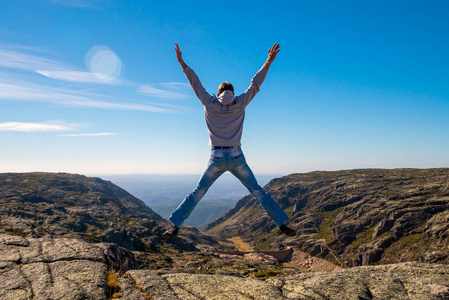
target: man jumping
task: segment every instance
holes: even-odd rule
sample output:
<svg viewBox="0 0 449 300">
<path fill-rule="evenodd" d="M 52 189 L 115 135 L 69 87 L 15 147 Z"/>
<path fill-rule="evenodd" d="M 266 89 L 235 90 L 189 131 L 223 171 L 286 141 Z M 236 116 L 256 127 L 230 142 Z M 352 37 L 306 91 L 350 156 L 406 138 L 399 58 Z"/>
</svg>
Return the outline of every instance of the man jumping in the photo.
<svg viewBox="0 0 449 300">
<path fill-rule="evenodd" d="M 228 82 L 223 82 L 218 89 L 217 96 L 209 94 L 202 85 L 198 77 L 192 69 L 187 66 L 182 57 L 182 53 L 175 42 L 175 47 L 177 58 L 192 88 L 204 107 L 206 120 L 212 151 L 207 167 L 200 179 L 195 190 L 191 192 L 171 215 L 169 219 L 174 225 L 162 235 L 166 239 L 177 236 L 179 228 L 218 177 L 227 171 L 236 176 L 262 206 L 283 234 L 290 236 L 295 236 L 296 232 L 284 224 L 288 219 L 287 214 L 279 206 L 258 184 L 256 179 L 246 161 L 240 146 L 246 107 L 258 92 L 267 74 L 269 67 L 276 57 L 280 50 L 280 46 L 275 43 L 268 51 L 268 57 L 262 67 L 252 79 L 250 86 L 243 94 L 235 97 L 233 85 Z"/>
</svg>

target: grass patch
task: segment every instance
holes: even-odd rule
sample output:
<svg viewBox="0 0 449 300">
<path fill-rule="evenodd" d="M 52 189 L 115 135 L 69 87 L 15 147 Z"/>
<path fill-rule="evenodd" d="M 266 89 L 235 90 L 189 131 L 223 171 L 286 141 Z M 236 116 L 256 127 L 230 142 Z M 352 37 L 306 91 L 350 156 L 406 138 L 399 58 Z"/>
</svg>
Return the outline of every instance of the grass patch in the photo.
<svg viewBox="0 0 449 300">
<path fill-rule="evenodd" d="M 117 280 L 120 276 L 119 272 L 114 270 L 109 270 L 111 271 L 106 271 L 107 283 L 109 294 L 109 299 L 118 298 L 113 296 L 121 292 L 120 291 L 118 280 Z"/>
<path fill-rule="evenodd" d="M 150 300 L 154 298 L 150 295 L 151 294 L 146 293 L 142 286 L 140 285 L 135 285 L 135 287 L 141 294 L 145 299 Z"/>
<path fill-rule="evenodd" d="M 221 245 L 231 246 L 235 246 L 234 245 L 232 242 L 219 241 L 217 242 Z"/>
<path fill-rule="evenodd" d="M 341 212 L 342 208 L 332 211 L 316 212 L 314 213 L 322 217 L 322 221 L 319 227 L 320 233 L 320 234 L 317 239 L 323 240 L 327 243 L 331 242 L 332 240 L 332 230 L 336 227 L 332 225 L 338 215 Z"/>
<path fill-rule="evenodd" d="M 240 251 L 244 251 L 253 250 L 253 246 L 251 244 L 247 243 L 244 242 L 241 237 L 235 237 L 227 239 L 227 240 L 232 242 L 235 247 Z"/>
<path fill-rule="evenodd" d="M 252 235 L 254 238 L 255 249 L 260 250 L 268 250 L 273 242 L 274 242 L 276 235 L 277 235 L 275 231 L 277 228 L 273 231 L 272 231 L 268 233 L 262 233 L 262 229 L 259 229 L 255 231 Z"/>
<path fill-rule="evenodd" d="M 268 271 L 264 271 L 258 272 L 253 274 L 253 276 L 257 278 L 264 277 L 274 277 L 281 272 L 270 270 L 266 270 Z"/>
<path fill-rule="evenodd" d="M 294 209 L 294 206 L 291 206 L 289 207 L 284 210 L 289 217 L 292 217 Z"/>
<path fill-rule="evenodd" d="M 27 235 L 20 229 L 12 229 L 15 231 L 5 231 L 5 233 L 11 235 L 15 236 L 26 237 Z"/>
<path fill-rule="evenodd" d="M 274 241 L 276 236 L 275 234 L 271 234 L 271 235 L 267 237 L 265 241 L 261 242 L 258 242 L 257 245 L 256 249 L 259 250 L 269 250 L 271 245 Z M 259 240 L 261 240 L 265 237 L 260 237 Z"/>
<path fill-rule="evenodd" d="M 380 261 L 378 262 L 381 264 L 386 264 L 401 260 L 404 261 L 414 261 L 419 259 L 419 253 L 423 253 L 429 249 L 433 249 L 432 244 L 427 240 L 422 239 L 424 233 L 420 233 L 416 234 L 407 235 L 395 242 L 388 248 L 384 252 Z"/>
<path fill-rule="evenodd" d="M 374 226 L 368 228 L 368 229 L 361 233 L 357 234 L 356 239 L 352 244 L 352 246 L 357 247 L 358 247 L 362 244 L 364 244 L 369 242 L 372 240 L 372 236 L 374 232 L 376 225 Z"/>
<path fill-rule="evenodd" d="M 408 235 L 404 237 L 401 239 L 404 244 L 409 245 L 413 245 L 419 242 L 423 242 L 422 241 L 423 234 L 421 233 L 419 234 L 414 234 Z"/>
</svg>

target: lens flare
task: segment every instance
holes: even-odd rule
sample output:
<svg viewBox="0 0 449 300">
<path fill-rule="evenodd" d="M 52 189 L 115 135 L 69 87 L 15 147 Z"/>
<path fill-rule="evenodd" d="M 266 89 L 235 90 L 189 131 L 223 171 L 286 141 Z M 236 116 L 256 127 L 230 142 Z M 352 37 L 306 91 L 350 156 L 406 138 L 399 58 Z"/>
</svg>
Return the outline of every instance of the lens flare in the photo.
<svg viewBox="0 0 449 300">
<path fill-rule="evenodd" d="M 105 46 L 94 46 L 89 50 L 85 56 L 85 60 L 88 70 L 98 78 L 106 83 L 112 83 L 117 82 L 121 74 L 122 68 L 122 63 L 119 57 L 109 48 Z"/>
</svg>

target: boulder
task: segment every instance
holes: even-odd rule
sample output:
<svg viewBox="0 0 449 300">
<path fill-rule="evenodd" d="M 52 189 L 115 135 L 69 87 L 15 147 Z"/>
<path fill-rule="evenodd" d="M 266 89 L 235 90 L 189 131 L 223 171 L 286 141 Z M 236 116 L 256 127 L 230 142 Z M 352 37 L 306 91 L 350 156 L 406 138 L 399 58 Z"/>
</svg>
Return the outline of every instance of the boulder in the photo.
<svg viewBox="0 0 449 300">
<path fill-rule="evenodd" d="M 106 276 L 106 271 L 113 269 L 125 271 L 136 267 L 136 262 L 132 253 L 114 244 L 92 244 L 78 239 L 58 238 L 52 238 L 48 237 L 36 239 L 9 235 L 0 233 L 0 299 L 108 299 L 108 290 Z"/>
</svg>

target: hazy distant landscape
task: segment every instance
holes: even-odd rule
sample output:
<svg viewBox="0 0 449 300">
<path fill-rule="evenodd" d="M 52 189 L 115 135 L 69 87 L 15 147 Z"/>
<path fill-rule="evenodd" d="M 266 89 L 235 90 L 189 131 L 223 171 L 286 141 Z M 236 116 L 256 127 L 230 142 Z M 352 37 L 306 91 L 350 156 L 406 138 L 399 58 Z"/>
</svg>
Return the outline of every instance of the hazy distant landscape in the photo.
<svg viewBox="0 0 449 300">
<path fill-rule="evenodd" d="M 199 179 L 200 175 L 98 175 L 103 179 L 111 181 L 141 200 L 153 210 L 164 218 L 168 218 L 173 211 L 181 202 L 185 197 L 189 193 L 194 189 Z M 186 225 L 194 226 L 201 230 L 206 228 L 207 223 L 221 216 L 234 207 L 238 200 L 249 194 L 248 190 L 232 174 L 226 173 L 215 182 L 195 209 L 190 217 L 185 222 Z M 265 186 L 271 179 L 279 177 L 281 175 L 262 175 L 257 177 L 258 181 L 261 186 Z"/>
</svg>

